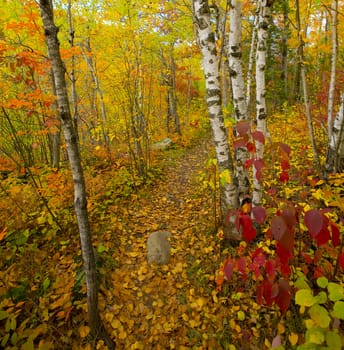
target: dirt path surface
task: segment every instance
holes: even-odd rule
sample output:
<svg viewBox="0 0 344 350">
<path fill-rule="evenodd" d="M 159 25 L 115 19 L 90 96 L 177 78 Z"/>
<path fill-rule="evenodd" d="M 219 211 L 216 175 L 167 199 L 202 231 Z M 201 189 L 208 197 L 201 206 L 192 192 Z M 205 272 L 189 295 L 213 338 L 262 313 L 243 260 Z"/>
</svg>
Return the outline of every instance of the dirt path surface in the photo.
<svg viewBox="0 0 344 350">
<path fill-rule="evenodd" d="M 114 234 L 118 245 L 117 258 L 119 265 L 111 274 L 110 285 L 103 292 L 106 296 L 105 317 L 111 326 L 110 332 L 115 339 L 118 349 L 219 349 L 216 339 L 217 319 L 214 315 L 212 297 L 213 285 L 211 281 L 215 267 L 212 262 L 216 247 L 211 231 L 214 227 L 211 205 L 211 195 L 200 189 L 200 184 L 196 181 L 212 149 L 211 142 L 202 142 L 190 149 L 181 157 L 172 161 L 173 165 L 165 169 L 165 177 L 145 195 L 132 202 L 127 209 L 122 208 L 127 217 L 117 224 L 118 230 Z M 160 266 L 147 264 L 146 255 L 146 242 L 149 233 L 158 230 L 169 230 L 172 234 L 171 244 L 172 248 L 170 264 Z"/>
</svg>

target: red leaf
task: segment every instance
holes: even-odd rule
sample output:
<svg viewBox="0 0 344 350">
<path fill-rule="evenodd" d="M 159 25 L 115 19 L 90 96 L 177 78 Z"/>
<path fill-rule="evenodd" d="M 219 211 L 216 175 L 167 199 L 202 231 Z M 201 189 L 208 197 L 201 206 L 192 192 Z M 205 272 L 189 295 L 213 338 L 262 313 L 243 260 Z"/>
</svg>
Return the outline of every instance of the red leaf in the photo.
<svg viewBox="0 0 344 350">
<path fill-rule="evenodd" d="M 265 165 L 264 160 L 262 159 L 257 159 L 255 160 L 254 161 L 254 166 L 257 171 L 261 171 L 262 169 Z"/>
<path fill-rule="evenodd" d="M 338 227 L 335 223 L 330 222 L 330 225 L 332 233 L 332 243 L 334 247 L 337 247 L 340 243 L 340 233 Z"/>
<path fill-rule="evenodd" d="M 250 158 L 252 159 L 247 159 L 244 164 L 244 167 L 246 170 L 250 168 L 252 165 L 254 161 L 254 159 Z"/>
<path fill-rule="evenodd" d="M 319 233 L 315 238 L 317 242 L 317 246 L 319 247 L 325 244 L 327 244 L 330 238 L 330 231 L 329 233 L 328 227 L 324 226 Z"/>
<path fill-rule="evenodd" d="M 342 269 L 343 271 L 344 269 L 344 252 L 343 252 L 339 255 L 338 262 L 339 260 L 339 265 Z"/>
<path fill-rule="evenodd" d="M 265 266 L 265 270 L 267 274 L 270 279 L 274 279 L 276 273 L 275 270 L 275 264 L 273 260 L 268 260 L 267 262 L 266 260 Z"/>
<path fill-rule="evenodd" d="M 281 163 L 281 167 L 283 171 L 289 170 L 290 168 L 290 164 L 288 160 L 282 160 Z"/>
<path fill-rule="evenodd" d="M 279 292 L 276 298 L 276 303 L 279 307 L 282 313 L 285 314 L 288 309 L 290 306 L 291 299 L 290 292 L 290 288 L 289 284 L 286 280 L 282 279 L 279 282 Z"/>
<path fill-rule="evenodd" d="M 283 183 L 285 183 L 289 181 L 289 175 L 286 171 L 282 171 L 282 172 L 279 177 L 279 180 Z"/>
<path fill-rule="evenodd" d="M 273 290 L 271 282 L 267 280 L 264 280 L 263 283 L 263 295 L 267 305 L 270 306 L 272 305 L 274 301 L 274 297 L 272 295 L 272 290 Z"/>
<path fill-rule="evenodd" d="M 281 240 L 283 236 L 286 232 L 287 230 L 287 226 L 285 221 L 283 217 L 279 216 L 274 216 L 272 219 L 271 224 L 271 228 L 272 234 L 277 241 Z"/>
<path fill-rule="evenodd" d="M 288 230 L 283 236 L 279 242 L 283 248 L 287 251 L 291 252 L 293 251 L 294 241 L 294 234 L 293 230 Z"/>
<path fill-rule="evenodd" d="M 253 226 L 252 223 L 252 221 L 250 216 L 246 214 L 242 215 L 241 214 L 239 221 L 240 221 L 240 225 L 242 228 L 242 230 L 243 238 L 248 242 L 252 241 L 256 236 L 256 231 Z"/>
<path fill-rule="evenodd" d="M 324 218 L 322 214 L 317 210 L 313 209 L 308 211 L 307 212 L 304 217 L 305 223 L 312 237 L 315 238 L 319 233 L 323 227 L 324 222 Z"/>
<path fill-rule="evenodd" d="M 280 262 L 280 267 L 282 275 L 290 276 L 291 270 L 289 264 L 289 260 L 292 256 L 292 255 L 291 251 L 287 250 L 278 242 L 277 243 L 276 248 L 276 252 L 279 258 Z"/>
<path fill-rule="evenodd" d="M 256 151 L 255 145 L 251 142 L 248 142 L 246 146 L 248 151 L 248 152 L 253 153 Z"/>
<path fill-rule="evenodd" d="M 259 142 L 263 144 L 265 144 L 265 138 L 264 134 L 260 131 L 254 131 L 253 133 L 252 131 L 252 136 L 254 140 Z"/>
<path fill-rule="evenodd" d="M 263 304 L 263 293 L 264 287 L 263 283 L 262 283 L 257 286 L 256 297 L 256 299 L 258 304 L 261 305 Z"/>
<path fill-rule="evenodd" d="M 233 273 L 233 265 L 234 265 L 232 261 L 228 261 L 225 266 L 224 270 L 224 274 L 227 281 L 230 281 L 232 277 Z"/>
<path fill-rule="evenodd" d="M 294 207 L 291 205 L 289 205 L 285 207 L 282 212 L 282 215 L 288 227 L 291 228 L 297 223 L 296 215 L 296 211 Z"/>
<path fill-rule="evenodd" d="M 247 140 L 242 137 L 238 138 L 237 138 L 233 141 L 233 145 L 234 149 L 241 148 L 246 146 Z"/>
<path fill-rule="evenodd" d="M 264 208 L 260 206 L 257 206 L 252 208 L 252 212 L 255 220 L 258 224 L 263 224 L 265 220 L 266 216 L 266 212 L 265 208 Z"/>
<path fill-rule="evenodd" d="M 303 252 L 301 252 L 301 254 L 307 264 L 311 264 L 313 263 L 313 259 L 310 255 Z"/>
<path fill-rule="evenodd" d="M 236 126 L 236 130 L 238 134 L 238 135 L 242 136 L 246 134 L 247 134 L 250 129 L 250 122 L 248 121 L 239 121 Z"/>
</svg>

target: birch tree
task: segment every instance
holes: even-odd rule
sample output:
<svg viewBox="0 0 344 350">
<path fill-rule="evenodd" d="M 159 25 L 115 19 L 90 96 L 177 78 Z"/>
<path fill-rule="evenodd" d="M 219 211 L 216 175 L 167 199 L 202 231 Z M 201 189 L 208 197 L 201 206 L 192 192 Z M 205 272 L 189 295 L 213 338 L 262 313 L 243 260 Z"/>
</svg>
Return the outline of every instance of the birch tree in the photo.
<svg viewBox="0 0 344 350">
<path fill-rule="evenodd" d="M 260 0 L 258 6 L 258 20 L 257 41 L 256 64 L 256 130 L 260 132 L 266 137 L 267 131 L 267 118 L 266 95 L 266 86 L 265 79 L 267 48 L 268 29 L 271 19 L 271 14 L 270 7 L 274 1 Z M 252 199 L 253 205 L 259 206 L 261 203 L 263 191 L 261 180 L 259 175 L 260 171 L 257 166 L 253 167 L 254 172 L 253 181 L 253 194 Z M 264 144 L 263 140 L 259 138 L 255 140 L 256 150 L 256 160 L 258 160 L 258 165 L 260 160 L 263 160 L 264 154 Z"/>
<path fill-rule="evenodd" d="M 338 161 L 343 155 L 340 151 L 340 144 L 343 140 L 342 136 L 343 122 L 343 96 L 342 94 L 340 108 L 335 120 L 333 120 L 334 97 L 335 93 L 336 77 L 337 54 L 338 50 L 337 24 L 338 18 L 338 0 L 333 0 L 332 3 L 330 12 L 331 16 L 332 38 L 331 72 L 328 100 L 328 113 L 327 117 L 328 139 L 328 150 L 325 168 L 326 172 L 339 171 L 340 168 L 343 168 Z"/>
<path fill-rule="evenodd" d="M 220 194 L 221 198 L 221 207 L 225 220 L 232 209 L 238 208 L 238 191 L 235 176 L 233 162 L 228 143 L 228 134 L 224 124 L 224 120 L 222 106 L 219 67 L 219 59 L 216 48 L 215 41 L 215 34 L 211 27 L 210 8 L 207 0 L 193 0 L 193 11 L 195 24 L 198 38 L 198 42 L 202 55 L 202 61 L 205 78 L 206 88 L 206 98 L 211 127 L 216 150 L 216 156 L 221 179 L 222 177 Z"/>
<path fill-rule="evenodd" d="M 64 136 L 66 141 L 68 157 L 71 167 L 74 185 L 74 203 L 79 230 L 80 236 L 82 253 L 86 277 L 89 324 L 91 329 L 91 334 L 94 341 L 93 346 L 95 350 L 95 339 L 104 339 L 104 340 L 109 349 L 114 349 L 114 344 L 106 332 L 99 315 L 98 304 L 98 287 L 95 258 L 92 245 L 91 232 L 88 218 L 85 182 L 78 143 L 77 135 L 73 123 L 67 91 L 65 76 L 65 69 L 61 57 L 59 49 L 58 30 L 54 22 L 52 0 L 40 0 L 39 5 L 44 28 L 49 57 L 51 61 L 57 97 L 57 104 L 62 125 Z"/>
<path fill-rule="evenodd" d="M 331 134 L 329 142 L 326 165 L 326 172 L 344 172 L 344 92 L 341 95 L 340 107 L 338 112 L 334 120 L 333 125 L 331 129 Z"/>
<path fill-rule="evenodd" d="M 242 65 L 242 50 L 241 46 L 242 34 L 242 0 L 232 0 L 230 3 L 230 26 L 228 44 L 228 51 L 229 71 L 231 83 L 234 109 L 235 113 L 235 119 L 237 124 L 241 122 L 249 122 L 249 118 L 246 98 L 245 93 L 245 88 Z M 249 179 L 247 170 L 244 167 L 245 162 L 248 158 L 248 154 L 246 146 L 237 148 L 235 153 L 236 159 L 236 174 L 238 181 L 239 200 L 242 200 L 244 196 L 249 193 Z"/>
</svg>

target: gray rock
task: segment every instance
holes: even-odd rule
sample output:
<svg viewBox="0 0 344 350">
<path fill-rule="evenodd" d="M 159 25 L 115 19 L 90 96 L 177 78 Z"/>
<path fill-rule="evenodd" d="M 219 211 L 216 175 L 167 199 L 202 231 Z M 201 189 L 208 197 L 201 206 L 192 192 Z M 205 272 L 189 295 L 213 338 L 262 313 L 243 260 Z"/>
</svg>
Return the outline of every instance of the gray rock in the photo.
<svg viewBox="0 0 344 350">
<path fill-rule="evenodd" d="M 147 259 L 149 264 L 153 263 L 160 264 L 165 264 L 169 263 L 171 246 L 170 245 L 169 238 L 172 237 L 171 233 L 167 231 L 157 231 L 149 234 L 147 242 Z"/>
<path fill-rule="evenodd" d="M 153 150 L 164 150 L 172 146 L 172 140 L 170 138 L 166 138 L 162 140 L 153 144 L 152 147 Z"/>
</svg>

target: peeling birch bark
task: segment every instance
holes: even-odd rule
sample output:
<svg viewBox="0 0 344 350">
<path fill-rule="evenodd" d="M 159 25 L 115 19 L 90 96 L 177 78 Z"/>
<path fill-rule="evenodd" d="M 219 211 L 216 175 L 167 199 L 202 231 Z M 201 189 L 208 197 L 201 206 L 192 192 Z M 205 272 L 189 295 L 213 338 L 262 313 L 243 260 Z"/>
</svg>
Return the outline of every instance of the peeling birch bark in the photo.
<svg viewBox="0 0 344 350">
<path fill-rule="evenodd" d="M 212 31 L 210 21 L 210 10 L 207 0 L 193 0 L 193 8 L 194 18 L 196 26 L 199 46 L 202 53 L 202 61 L 205 78 L 206 88 L 206 97 L 211 127 L 216 150 L 216 155 L 220 176 L 221 178 L 221 174 L 226 181 L 222 181 L 220 192 L 221 192 L 221 208 L 225 223 L 231 225 L 230 234 L 235 235 L 234 219 L 230 214 L 232 210 L 238 208 L 238 192 L 235 177 L 233 162 L 228 143 L 228 133 L 224 124 L 224 120 L 222 108 L 220 79 L 219 70 L 219 58 L 217 54 L 215 42 L 215 33 Z"/>
</svg>

